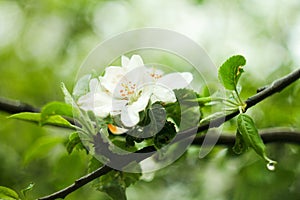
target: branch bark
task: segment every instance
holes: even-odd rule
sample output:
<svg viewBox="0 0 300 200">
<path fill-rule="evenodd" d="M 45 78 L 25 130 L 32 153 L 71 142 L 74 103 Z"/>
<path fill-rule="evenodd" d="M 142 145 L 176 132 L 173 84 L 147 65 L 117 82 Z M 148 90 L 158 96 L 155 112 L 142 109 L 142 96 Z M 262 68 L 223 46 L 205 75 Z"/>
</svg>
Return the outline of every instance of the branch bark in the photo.
<svg viewBox="0 0 300 200">
<path fill-rule="evenodd" d="M 265 144 L 270 143 L 283 143 L 300 144 L 300 131 L 293 131 L 285 129 L 275 129 L 277 130 L 271 129 L 266 129 L 268 130 L 263 130 L 259 131 L 259 133 Z M 226 133 L 228 134 L 223 134 L 219 136 L 217 134 L 205 135 L 197 137 L 193 140 L 193 145 L 203 145 L 207 146 L 216 145 L 233 146 L 235 143 L 235 134 L 230 134 Z M 206 141 L 205 145 L 203 142 L 205 138 L 205 137 L 209 137 L 210 139 Z M 217 139 L 217 143 L 209 143 L 209 141 L 216 141 Z"/>
<path fill-rule="evenodd" d="M 26 103 L 25 103 L 18 101 L 5 98 L 0 97 L 0 110 L 9 113 L 13 114 L 23 112 L 39 112 L 40 110 L 41 109 L 32 106 Z"/>
<path fill-rule="evenodd" d="M 253 96 L 248 98 L 246 101 L 247 105 L 245 109 L 246 110 L 260 102 L 266 98 L 269 97 L 275 93 L 279 92 L 300 78 L 300 69 L 298 69 L 293 72 L 273 82 L 272 84 Z M 77 180 L 71 185 L 57 192 L 47 196 L 39 198 L 39 200 L 53 200 L 59 198 L 65 198 L 69 194 L 73 192 L 84 185 L 101 176 L 107 173 L 113 169 L 107 166 L 103 166 L 103 167 Z M 201 132 L 213 127 L 217 127 L 236 116 L 240 113 L 237 111 L 218 118 L 194 128 L 179 132 L 176 137 L 176 141 L 184 140 L 194 135 L 195 132 Z M 273 133 L 266 133 L 262 134 L 262 138 L 266 143 L 271 142 L 276 142 L 280 141 L 287 142 L 291 142 L 300 144 L 300 134 L 293 132 L 282 132 L 278 133 L 271 132 Z M 27 104 L 18 104 L 7 101 L 3 101 L 5 102 L 0 103 L 0 109 L 10 113 L 22 112 L 27 111 L 37 112 L 38 110 L 32 107 L 26 107 Z M 222 135 L 216 144 L 232 145 L 235 140 L 234 136 Z M 151 147 L 147 147 L 144 149 L 140 150 L 140 152 L 152 152 L 156 149 Z M 194 144 L 202 143 L 204 136 L 198 137 L 194 140 Z M 0 98 L 0 102 L 4 100 Z M 128 163 L 131 161 L 129 159 Z"/>
</svg>

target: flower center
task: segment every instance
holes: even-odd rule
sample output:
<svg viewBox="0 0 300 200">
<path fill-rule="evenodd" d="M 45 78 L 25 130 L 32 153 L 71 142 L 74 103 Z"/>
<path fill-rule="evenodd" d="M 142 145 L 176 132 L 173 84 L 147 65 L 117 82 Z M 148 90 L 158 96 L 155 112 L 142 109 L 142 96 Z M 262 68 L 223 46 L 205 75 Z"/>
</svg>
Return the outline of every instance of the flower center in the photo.
<svg viewBox="0 0 300 200">
<path fill-rule="evenodd" d="M 121 84 L 121 90 L 120 88 L 119 92 L 122 98 L 127 100 L 131 98 L 131 96 L 133 96 L 135 92 L 136 88 L 136 84 L 131 82 L 132 81 L 127 81 L 122 83 Z"/>
<path fill-rule="evenodd" d="M 156 68 L 151 68 L 153 69 L 149 72 L 148 72 L 151 77 L 155 79 L 158 79 L 162 77 L 162 76 L 161 72 L 155 69 Z"/>
</svg>

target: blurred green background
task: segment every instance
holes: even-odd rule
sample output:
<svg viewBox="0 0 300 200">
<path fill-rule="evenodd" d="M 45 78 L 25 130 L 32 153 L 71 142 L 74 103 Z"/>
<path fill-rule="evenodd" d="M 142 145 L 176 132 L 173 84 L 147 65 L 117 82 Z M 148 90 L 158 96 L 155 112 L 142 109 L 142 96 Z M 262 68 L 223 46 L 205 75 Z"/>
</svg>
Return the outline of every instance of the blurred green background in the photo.
<svg viewBox="0 0 300 200">
<path fill-rule="evenodd" d="M 242 96 L 245 98 L 255 93 L 257 88 L 265 85 L 293 70 L 300 65 L 300 1 L 296 0 L 283 1 L 235 0 L 222 1 L 214 0 L 115 0 L 111 1 L 79 0 L 75 1 L 47 0 L 0 0 L 0 96 L 23 101 L 39 107 L 53 100 L 63 101 L 63 96 L 60 90 L 60 83 L 64 81 L 71 90 L 78 69 L 86 56 L 97 44 L 121 32 L 144 27 L 154 27 L 165 28 L 179 32 L 194 40 L 203 47 L 217 66 L 233 54 L 243 54 L 247 59 L 246 75 L 241 80 L 243 87 Z M 279 163 L 275 172 L 267 171 L 264 162 L 251 151 L 241 156 L 234 156 L 230 150 L 225 147 L 217 147 L 204 159 L 198 159 L 199 148 L 193 147 L 178 161 L 154 174 L 148 174 L 139 182 L 127 190 L 129 200 L 172 199 L 243 199 L 300 199 L 300 149 L 298 145 L 280 144 L 267 144 L 269 155 Z M 49 194 L 70 184 L 77 178 L 87 173 L 88 157 L 84 152 L 75 152 L 68 156 L 64 146 L 70 132 L 66 130 L 48 127 L 41 128 L 33 124 L 7 119 L 8 114 L 0 111 L 0 185 L 20 190 L 33 181 L 36 185 L 29 195 L 32 199 Z M 300 119 L 300 82 L 279 93 L 249 110 L 260 128 L 287 127 L 291 129 L 299 129 Z M 109 199 L 106 195 L 98 192 L 89 184 L 67 197 L 66 200 L 90 199 Z M 234 130 L 234 121 L 225 124 L 224 129 Z"/>
</svg>

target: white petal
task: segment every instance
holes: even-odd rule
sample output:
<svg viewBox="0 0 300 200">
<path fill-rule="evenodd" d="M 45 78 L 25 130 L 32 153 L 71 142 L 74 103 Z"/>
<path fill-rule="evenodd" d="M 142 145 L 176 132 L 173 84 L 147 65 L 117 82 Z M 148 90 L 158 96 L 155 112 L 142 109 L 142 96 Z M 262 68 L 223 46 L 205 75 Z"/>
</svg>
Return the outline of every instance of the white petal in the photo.
<svg viewBox="0 0 300 200">
<path fill-rule="evenodd" d="M 92 108 L 91 104 L 92 106 L 93 104 L 93 95 L 95 94 L 90 92 L 88 93 L 87 94 L 82 96 L 78 99 L 77 103 L 79 106 L 81 108 L 85 110 L 91 110 Z"/>
<path fill-rule="evenodd" d="M 137 67 L 139 68 L 135 68 L 133 71 L 127 72 L 117 84 L 112 94 L 113 94 L 114 98 L 125 99 L 130 99 L 130 96 L 135 95 L 138 91 L 144 84 L 145 83 L 144 76 L 146 68 L 144 67 Z"/>
<path fill-rule="evenodd" d="M 95 93 L 95 92 L 100 90 L 101 88 L 100 84 L 98 80 L 99 79 L 94 78 L 90 80 L 89 85 L 90 92 Z"/>
<path fill-rule="evenodd" d="M 142 91 L 141 95 L 138 99 L 138 100 L 134 102 L 130 105 L 127 106 L 132 107 L 132 109 L 137 110 L 139 112 L 145 109 L 149 102 L 151 94 L 150 91 Z"/>
<path fill-rule="evenodd" d="M 128 102 L 127 100 L 113 99 L 112 104 L 111 114 L 113 115 L 117 115 L 121 113 L 121 112 L 124 108 Z"/>
<path fill-rule="evenodd" d="M 126 107 L 122 110 L 121 115 L 121 120 L 124 125 L 124 126 L 128 127 L 132 127 L 136 125 L 139 121 L 139 113 L 136 109 L 135 111 L 132 107 Z"/>
<path fill-rule="evenodd" d="M 123 67 L 128 65 L 129 61 L 130 61 L 128 57 L 124 56 L 122 56 L 121 59 L 121 64 Z"/>
<path fill-rule="evenodd" d="M 158 83 L 163 85 L 171 89 L 171 90 L 176 89 L 183 88 L 189 85 L 191 82 L 193 78 L 192 74 L 188 72 L 184 72 L 182 73 L 174 72 L 176 73 L 171 73 L 164 76 L 157 81 Z"/>
<path fill-rule="evenodd" d="M 151 97 L 151 103 L 155 103 L 155 102 L 159 101 L 167 103 L 171 103 L 176 101 L 176 97 L 173 91 L 170 89 L 163 86 L 156 85 L 153 89 L 153 93 Z"/>
<path fill-rule="evenodd" d="M 139 121 L 139 112 L 145 109 L 149 102 L 150 96 L 152 94 L 146 91 L 144 93 L 143 91 L 140 97 L 139 97 L 137 101 L 136 101 L 130 105 L 127 105 L 121 112 L 121 120 L 123 124 L 127 127 L 131 127 L 136 125 Z"/>
<path fill-rule="evenodd" d="M 113 93 L 117 85 L 124 76 L 124 69 L 120 68 L 122 67 L 111 66 L 105 69 L 105 73 L 103 77 L 99 77 L 101 84 L 105 89 L 112 93 Z"/>
<path fill-rule="evenodd" d="M 94 112 L 96 116 L 103 117 L 107 117 L 111 111 L 112 99 L 108 94 L 103 92 L 93 93 L 90 92 L 85 95 L 79 98 L 77 104 L 78 102 L 79 107 L 87 111 L 89 110 Z"/>
<path fill-rule="evenodd" d="M 142 60 L 141 56 L 137 55 L 133 55 L 130 59 L 127 65 L 121 65 L 127 70 L 125 71 L 130 71 L 138 67 L 140 67 L 144 66 L 143 60 Z"/>
</svg>

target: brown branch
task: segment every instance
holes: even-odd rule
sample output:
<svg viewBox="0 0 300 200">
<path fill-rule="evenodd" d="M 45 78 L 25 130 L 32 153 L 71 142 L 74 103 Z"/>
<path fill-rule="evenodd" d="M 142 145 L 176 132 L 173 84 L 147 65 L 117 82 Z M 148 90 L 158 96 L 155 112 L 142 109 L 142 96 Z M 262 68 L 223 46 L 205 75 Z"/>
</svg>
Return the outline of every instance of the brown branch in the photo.
<svg viewBox="0 0 300 200">
<path fill-rule="evenodd" d="M 25 103 L 23 103 L 19 101 L 9 99 L 0 97 L 0 110 L 9 113 L 13 114 L 23 112 L 39 112 L 40 110 L 41 109 L 37 108 Z"/>
<path fill-rule="evenodd" d="M 67 195 L 73 192 L 81 187 L 86 184 L 97 178 L 106 174 L 112 170 L 113 169 L 107 166 L 104 166 L 100 168 L 89 174 L 78 179 L 71 185 L 59 191 L 47 196 L 39 198 L 39 200 L 51 200 L 60 198 L 64 199 Z"/>
<path fill-rule="evenodd" d="M 271 129 L 263 130 L 259 131 L 260 135 L 263 140 L 265 144 L 270 143 L 283 143 L 300 144 L 300 131 L 293 131 L 285 129 L 286 130 L 276 129 L 277 130 Z M 212 134 L 208 135 L 204 135 L 197 137 L 194 139 L 192 144 L 197 145 L 202 145 L 209 146 L 218 145 L 233 146 L 235 142 L 235 134 L 223 134 L 219 136 L 219 135 L 215 134 Z M 210 138 L 206 141 L 204 145 L 203 142 L 205 138 Z M 216 142 L 210 143 L 208 142 L 210 141 L 218 141 L 215 143 Z"/>
</svg>

